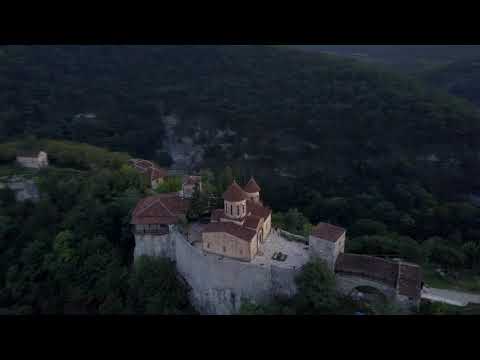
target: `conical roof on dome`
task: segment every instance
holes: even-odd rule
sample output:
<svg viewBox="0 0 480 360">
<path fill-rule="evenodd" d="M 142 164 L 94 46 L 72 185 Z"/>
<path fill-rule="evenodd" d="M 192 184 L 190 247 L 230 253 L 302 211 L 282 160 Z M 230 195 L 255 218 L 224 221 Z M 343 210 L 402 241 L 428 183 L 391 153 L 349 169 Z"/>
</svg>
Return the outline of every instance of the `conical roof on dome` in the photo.
<svg viewBox="0 0 480 360">
<path fill-rule="evenodd" d="M 233 182 L 226 191 L 223 195 L 224 200 L 232 202 L 239 202 L 247 199 L 248 198 L 244 191 L 242 189 L 236 182 L 235 179 Z"/>
<path fill-rule="evenodd" d="M 253 177 L 252 177 L 247 184 L 244 189 L 244 191 L 250 194 L 256 193 L 260 192 L 261 189 L 254 179 Z"/>
</svg>

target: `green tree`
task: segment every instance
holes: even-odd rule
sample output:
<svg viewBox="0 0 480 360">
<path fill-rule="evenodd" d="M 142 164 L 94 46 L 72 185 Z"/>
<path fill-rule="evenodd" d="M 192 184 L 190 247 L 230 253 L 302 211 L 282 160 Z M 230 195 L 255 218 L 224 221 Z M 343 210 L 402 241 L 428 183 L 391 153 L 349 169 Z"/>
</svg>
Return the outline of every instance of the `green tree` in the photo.
<svg viewBox="0 0 480 360">
<path fill-rule="evenodd" d="M 298 289 L 298 294 L 296 298 L 296 304 L 299 314 L 325 314 L 334 313 L 338 308 L 339 303 L 335 291 L 335 276 L 328 268 L 325 263 L 320 260 L 316 259 L 307 264 L 297 278 L 296 282 Z"/>
<path fill-rule="evenodd" d="M 190 207 L 188 211 L 187 216 L 189 220 L 195 220 L 208 213 L 209 209 L 209 200 L 208 195 L 200 191 L 198 184 L 196 184 L 191 198 Z"/>
<path fill-rule="evenodd" d="M 361 219 L 356 221 L 351 230 L 352 236 L 367 235 L 384 235 L 387 231 L 387 226 L 381 222 L 369 219 Z"/>
<path fill-rule="evenodd" d="M 160 258 L 142 257 L 137 260 L 129 282 L 129 290 L 127 302 L 130 311 L 137 314 L 142 314 L 146 313 L 153 314 L 180 314 L 190 312 L 186 288 L 179 282 L 174 265 L 166 259 Z"/>
</svg>

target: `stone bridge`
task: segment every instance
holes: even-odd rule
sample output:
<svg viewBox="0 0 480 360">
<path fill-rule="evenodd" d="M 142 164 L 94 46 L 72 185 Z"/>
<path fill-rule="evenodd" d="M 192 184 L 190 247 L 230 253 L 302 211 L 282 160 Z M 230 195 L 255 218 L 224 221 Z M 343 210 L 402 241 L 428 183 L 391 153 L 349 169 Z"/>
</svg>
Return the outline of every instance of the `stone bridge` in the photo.
<svg viewBox="0 0 480 360">
<path fill-rule="evenodd" d="M 349 295 L 356 288 L 361 287 L 371 287 L 376 289 L 385 295 L 388 300 L 393 300 L 399 304 L 406 307 L 417 307 L 421 299 L 422 277 L 421 268 L 417 265 L 399 261 L 391 261 L 371 256 L 341 253 L 337 259 L 335 266 L 338 290 L 342 293 Z"/>
<path fill-rule="evenodd" d="M 359 287 L 371 287 L 376 289 L 386 296 L 390 301 L 395 300 L 397 294 L 395 288 L 382 282 L 370 279 L 363 277 L 353 275 L 341 274 L 337 273 L 336 276 L 337 290 L 342 293 L 346 295 L 351 295 L 352 291 Z"/>
</svg>

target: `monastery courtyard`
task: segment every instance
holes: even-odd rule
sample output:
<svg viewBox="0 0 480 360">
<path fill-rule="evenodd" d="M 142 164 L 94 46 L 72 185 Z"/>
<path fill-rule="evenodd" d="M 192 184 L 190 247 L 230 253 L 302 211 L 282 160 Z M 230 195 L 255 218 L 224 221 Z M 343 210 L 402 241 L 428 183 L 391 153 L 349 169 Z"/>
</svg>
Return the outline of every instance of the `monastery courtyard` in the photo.
<svg viewBox="0 0 480 360">
<path fill-rule="evenodd" d="M 264 243 L 260 245 L 258 254 L 250 263 L 262 266 L 269 266 L 274 265 L 281 268 L 290 269 L 298 269 L 305 265 L 309 261 L 308 249 L 308 245 L 298 242 L 290 241 L 280 234 L 280 232 L 272 229 L 268 237 Z M 201 233 L 206 224 L 194 223 L 190 225 L 188 236 L 188 241 L 198 249 L 202 249 Z M 285 259 L 274 260 L 274 255 L 279 253 L 286 255 Z M 221 257 L 217 255 L 211 255 L 215 256 Z"/>
</svg>

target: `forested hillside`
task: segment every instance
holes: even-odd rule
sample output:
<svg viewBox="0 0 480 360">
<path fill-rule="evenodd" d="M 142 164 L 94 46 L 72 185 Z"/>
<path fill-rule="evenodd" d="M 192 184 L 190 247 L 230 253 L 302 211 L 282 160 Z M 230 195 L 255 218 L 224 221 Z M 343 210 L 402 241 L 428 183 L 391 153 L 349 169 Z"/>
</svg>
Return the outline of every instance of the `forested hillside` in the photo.
<svg viewBox="0 0 480 360">
<path fill-rule="evenodd" d="M 174 129 L 175 136 L 186 137 L 203 147 L 206 156 L 203 166 L 218 170 L 230 165 L 238 178 L 244 179 L 253 173 L 261 185 L 263 198 L 277 212 L 297 207 L 313 223 L 327 220 L 349 228 L 357 239 L 350 242 L 353 250 L 376 254 L 399 253 L 398 244 L 419 252 L 412 255 L 438 262 L 454 268 L 477 268 L 480 262 L 478 209 L 469 202 L 468 194 L 480 191 L 480 115 L 473 105 L 412 80 L 363 64 L 327 55 L 263 46 L 9 46 L 0 48 L 0 80 L 4 89 L 0 94 L 0 139 L 5 140 L 26 134 L 85 142 L 155 160 L 165 137 L 163 117 L 173 115 L 179 120 Z M 91 112 L 96 116 L 74 116 Z M 466 258 L 466 253 L 475 254 L 473 258 Z"/>
<path fill-rule="evenodd" d="M 126 165 L 127 154 L 113 154 L 95 147 L 71 143 L 41 141 L 34 144 L 51 152 L 51 167 L 34 174 L 34 179 L 39 189 L 41 199 L 37 202 L 17 202 L 12 191 L 0 186 L 0 314 L 143 314 L 147 313 L 164 314 L 192 313 L 184 286 L 177 280 L 175 266 L 166 260 L 144 259 L 132 266 L 134 239 L 129 225 L 131 209 L 141 197 L 145 195 L 146 181 L 135 171 Z M 18 176 L 24 170 L 15 167 L 9 159 L 0 158 L 0 173 L 7 168 L 10 174 Z M 26 144 L 0 144 L 0 153 L 4 154 Z"/>
<path fill-rule="evenodd" d="M 328 52 L 347 57 L 353 57 L 361 60 L 387 64 L 394 66 L 398 70 L 417 71 L 421 69 L 427 69 L 433 66 L 449 64 L 453 62 L 476 58 L 480 57 L 480 46 L 476 45 L 290 45 L 291 47 L 308 51 L 319 52 Z"/>
<path fill-rule="evenodd" d="M 451 94 L 460 97 L 467 99 L 476 105 L 480 107 L 480 57 L 475 58 L 477 59 L 455 62 L 445 66 L 441 66 L 421 74 L 422 79 L 433 86 L 443 88 Z"/>
</svg>

